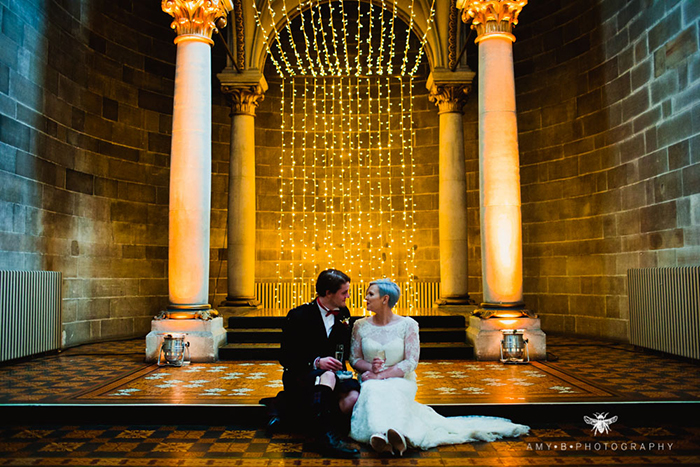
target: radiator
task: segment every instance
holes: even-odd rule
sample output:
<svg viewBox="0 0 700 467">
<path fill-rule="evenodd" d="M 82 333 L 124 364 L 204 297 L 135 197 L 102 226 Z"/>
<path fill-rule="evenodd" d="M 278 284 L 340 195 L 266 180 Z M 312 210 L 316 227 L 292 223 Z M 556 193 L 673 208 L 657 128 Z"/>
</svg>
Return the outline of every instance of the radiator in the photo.
<svg viewBox="0 0 700 467">
<path fill-rule="evenodd" d="M 61 286 L 62 280 L 60 272 L 35 271 L 0 271 L 0 362 L 58 349 L 61 347 L 62 322 L 61 317 Z"/>
<path fill-rule="evenodd" d="M 630 339 L 632 344 L 677 355 L 696 359 L 700 359 L 700 266 L 686 267 L 636 269 L 628 269 L 628 284 L 630 327 Z"/>
<path fill-rule="evenodd" d="M 312 300 L 315 296 L 315 279 L 303 282 L 284 282 L 280 283 L 264 282 L 256 283 L 256 298 L 260 301 L 263 308 L 278 309 L 290 309 Z M 433 304 L 439 297 L 439 282 L 416 282 L 402 282 L 398 284 L 401 289 L 401 295 L 396 307 L 404 309 L 417 308 L 431 308 Z M 350 297 L 348 304 L 350 308 L 364 308 L 364 298 L 369 282 L 359 281 L 361 282 L 351 281 Z"/>
</svg>

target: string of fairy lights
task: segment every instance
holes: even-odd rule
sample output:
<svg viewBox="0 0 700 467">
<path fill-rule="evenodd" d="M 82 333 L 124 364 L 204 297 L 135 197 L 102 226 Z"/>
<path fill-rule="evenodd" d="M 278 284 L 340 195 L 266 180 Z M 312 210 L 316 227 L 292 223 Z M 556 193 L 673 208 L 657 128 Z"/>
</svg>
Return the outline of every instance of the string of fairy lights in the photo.
<svg viewBox="0 0 700 467">
<path fill-rule="evenodd" d="M 307 300 L 314 281 L 321 270 L 334 266 L 350 275 L 356 283 L 383 277 L 410 284 L 402 290 L 409 308 L 416 302 L 416 290 L 410 285 L 414 277 L 416 263 L 414 241 L 416 226 L 414 190 L 415 172 L 413 135 L 414 81 L 424 57 L 424 46 L 433 22 L 434 0 L 430 8 L 427 26 L 422 35 L 410 41 L 415 21 L 415 0 L 409 1 L 407 22 L 402 23 L 397 14 L 396 0 L 383 0 L 373 2 L 304 0 L 289 11 L 285 0 L 275 3 L 252 0 L 257 27 L 262 29 L 268 56 L 281 81 L 280 115 L 282 139 L 280 155 L 280 207 L 278 224 L 281 248 L 277 264 L 278 284 L 293 283 L 292 307 Z M 276 295 L 279 306 L 282 295 L 279 291 Z"/>
</svg>

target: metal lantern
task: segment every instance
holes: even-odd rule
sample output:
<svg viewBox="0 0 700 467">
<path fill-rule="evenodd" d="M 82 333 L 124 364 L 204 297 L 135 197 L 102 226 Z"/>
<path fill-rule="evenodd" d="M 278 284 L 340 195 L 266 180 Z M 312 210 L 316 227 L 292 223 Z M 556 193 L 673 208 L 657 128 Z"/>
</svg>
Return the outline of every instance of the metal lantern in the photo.
<svg viewBox="0 0 700 467">
<path fill-rule="evenodd" d="M 165 336 L 159 352 L 157 366 L 182 366 L 185 364 L 189 364 L 190 359 L 189 342 L 185 342 L 185 335 L 177 335 L 169 334 Z"/>
<path fill-rule="evenodd" d="M 508 364 L 524 364 L 529 363 L 529 357 L 528 340 L 524 338 L 524 329 L 502 329 L 503 338 L 501 342 L 501 355 L 500 362 Z"/>
</svg>

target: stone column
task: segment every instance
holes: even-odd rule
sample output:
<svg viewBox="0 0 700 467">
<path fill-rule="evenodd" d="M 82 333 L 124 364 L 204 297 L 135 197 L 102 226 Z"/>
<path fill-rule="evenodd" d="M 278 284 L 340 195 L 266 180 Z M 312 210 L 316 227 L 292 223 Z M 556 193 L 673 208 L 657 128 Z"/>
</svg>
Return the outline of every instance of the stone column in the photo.
<svg viewBox="0 0 700 467">
<path fill-rule="evenodd" d="M 511 32 L 519 13 L 528 1 L 488 0 L 463 0 L 457 4 L 463 11 L 463 21 L 472 20 L 472 28 L 476 29 L 479 54 L 479 112 L 480 214 L 483 294 L 482 312 L 486 317 L 495 314 L 501 316 L 520 316 L 529 313 L 523 308 L 522 235 L 519 162 L 512 47 L 515 38 Z"/>
<path fill-rule="evenodd" d="M 211 36 L 217 19 L 226 17 L 231 8 L 230 0 L 162 0 L 162 10 L 175 18 L 170 27 L 176 30 L 177 36 L 174 41 L 177 46 L 171 158 L 169 221 L 169 310 L 204 310 L 210 308 L 208 301 L 211 188 L 211 49 L 213 43 Z"/>
<path fill-rule="evenodd" d="M 230 96 L 232 107 L 228 205 L 228 275 L 227 298 L 221 305 L 225 307 L 257 307 L 259 303 L 255 296 L 255 245 L 256 223 L 255 158 L 255 109 L 264 98 L 264 93 L 267 89 L 267 83 L 262 75 L 245 73 L 244 80 L 238 79 L 238 83 L 223 78 L 224 74 L 218 75 L 223 84 L 222 91 Z"/>
<path fill-rule="evenodd" d="M 162 0 L 162 10 L 174 17 L 171 27 L 177 31 L 175 41 L 177 45 L 170 172 L 169 228 L 169 307 L 151 322 L 151 331 L 146 337 L 146 362 L 160 361 L 161 346 L 166 336 L 182 336 L 188 344 L 191 362 L 212 362 L 218 360 L 218 348 L 227 342 L 222 317 L 212 318 L 208 301 L 211 190 L 211 59 L 212 33 L 218 20 L 220 27 L 225 26 L 227 13 L 232 9 L 231 0 Z"/>
<path fill-rule="evenodd" d="M 439 229 L 441 297 L 435 305 L 442 306 L 462 306 L 472 303 L 468 294 L 467 219 L 467 195 L 462 110 L 474 76 L 473 72 L 453 72 L 437 69 L 429 76 L 427 86 L 430 92 L 429 99 L 436 104 L 439 110 Z"/>
</svg>

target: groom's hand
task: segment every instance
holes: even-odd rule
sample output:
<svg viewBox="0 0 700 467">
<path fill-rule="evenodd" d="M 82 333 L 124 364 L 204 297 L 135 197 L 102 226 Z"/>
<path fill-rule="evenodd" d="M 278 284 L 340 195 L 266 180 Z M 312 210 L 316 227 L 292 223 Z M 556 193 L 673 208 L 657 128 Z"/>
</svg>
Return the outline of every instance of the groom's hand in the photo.
<svg viewBox="0 0 700 467">
<path fill-rule="evenodd" d="M 318 364 L 318 368 L 324 370 L 338 371 L 343 369 L 342 363 L 338 360 L 334 358 L 329 356 L 330 357 L 324 357 L 319 360 Z"/>
</svg>

